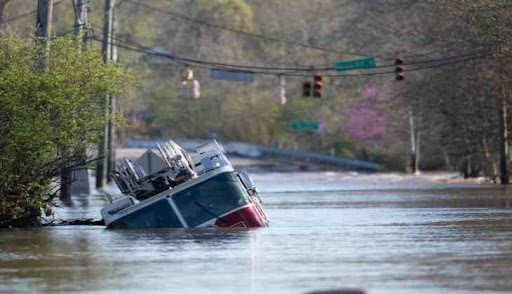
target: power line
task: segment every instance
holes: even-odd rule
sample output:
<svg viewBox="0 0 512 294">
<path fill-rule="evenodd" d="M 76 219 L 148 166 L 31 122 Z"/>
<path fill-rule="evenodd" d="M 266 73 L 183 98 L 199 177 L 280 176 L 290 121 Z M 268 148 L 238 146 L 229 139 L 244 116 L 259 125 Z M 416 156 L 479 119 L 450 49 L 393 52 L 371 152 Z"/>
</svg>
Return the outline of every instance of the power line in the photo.
<svg viewBox="0 0 512 294">
<path fill-rule="evenodd" d="M 330 64 L 335 63 L 333 62 L 325 64 L 315 65 L 298 65 L 295 67 L 278 67 L 274 66 L 256 65 L 246 65 L 240 64 L 236 65 L 211 61 L 203 61 L 213 64 L 228 66 L 232 66 L 237 67 L 249 69 L 270 69 L 290 71 L 299 70 L 310 70 L 313 68 L 323 68 Z M 152 48 L 141 44 L 135 41 L 131 40 L 122 39 L 115 36 L 114 35 L 113 39 L 125 44 L 148 50 L 148 51 L 155 52 Z M 101 29 L 101 28 L 94 26 L 91 28 Z M 185 56 L 181 58 L 186 58 Z"/>
<path fill-rule="evenodd" d="M 280 43 L 312 49 L 339 54 L 343 54 L 362 57 L 377 56 L 376 54 L 351 53 L 309 44 L 302 43 L 281 39 L 274 37 L 245 31 L 228 27 L 194 18 L 181 14 L 167 10 L 152 6 L 139 2 L 134 2 L 134 0 L 124 0 L 124 1 L 133 5 L 143 7 L 149 10 L 151 10 L 190 22 L 223 30 L 226 30 L 235 33 L 244 35 L 255 38 L 263 39 L 275 42 Z M 417 54 L 411 56 L 422 56 Z"/>
<path fill-rule="evenodd" d="M 131 44 L 129 41 L 121 40 L 117 38 L 113 38 L 115 45 L 121 48 L 146 54 L 156 56 L 167 58 L 175 62 L 182 64 L 194 64 L 194 67 L 211 69 L 214 68 L 218 68 L 236 72 L 250 72 L 254 74 L 269 75 L 281 75 L 298 77 L 309 76 L 310 69 L 295 69 L 295 71 L 302 71 L 305 73 L 299 73 L 279 72 L 280 68 L 272 68 L 266 71 L 260 70 L 243 70 L 244 66 L 233 64 L 214 63 L 201 60 L 180 57 L 164 53 L 156 52 L 144 47 Z M 491 52 L 490 52 L 471 55 L 463 55 L 434 60 L 430 60 L 430 65 L 419 66 L 412 68 L 406 69 L 408 72 L 440 67 L 485 58 L 495 54 Z M 387 71 L 373 72 L 354 74 L 323 74 L 324 77 L 350 77 L 373 76 L 395 73 L 392 71 Z M 96 36 L 92 36 L 94 40 L 99 41 L 101 40 Z M 335 70 L 335 68 L 330 68 L 327 70 Z M 126 45 L 120 44 L 124 42 Z M 421 62 L 426 63 L 427 61 Z"/>
<path fill-rule="evenodd" d="M 240 71 L 246 70 L 259 70 L 257 71 L 265 70 L 279 73 L 280 74 L 285 74 L 290 71 L 308 72 L 329 71 L 337 71 L 336 67 L 309 66 L 293 67 L 275 67 L 263 66 L 245 65 L 214 62 L 183 57 L 157 52 L 148 47 L 134 41 L 127 41 L 114 36 L 113 40 L 123 43 L 136 48 L 142 53 L 150 54 L 175 60 L 183 63 L 204 64 L 217 67 L 229 68 Z M 477 57 L 483 54 L 492 55 L 492 50 L 481 50 L 477 51 L 455 56 L 445 57 L 434 59 L 410 62 L 403 64 L 409 66 L 414 65 L 436 63 L 447 61 L 457 60 L 465 58 Z M 394 60 L 392 63 L 385 65 L 380 65 L 375 67 L 376 69 L 394 67 Z"/>
<path fill-rule="evenodd" d="M 344 52 L 330 48 L 326 48 L 314 45 L 302 43 L 281 39 L 274 37 L 241 30 L 232 28 L 198 19 L 191 18 L 191 17 L 155 7 L 144 4 L 139 2 L 135 2 L 131 0 L 124 0 L 128 3 L 138 6 L 164 14 L 198 24 L 199 25 L 207 26 L 228 31 L 239 34 L 251 37 L 289 45 L 298 46 L 306 48 L 328 52 L 333 53 L 350 55 L 355 56 L 368 56 Z"/>
</svg>

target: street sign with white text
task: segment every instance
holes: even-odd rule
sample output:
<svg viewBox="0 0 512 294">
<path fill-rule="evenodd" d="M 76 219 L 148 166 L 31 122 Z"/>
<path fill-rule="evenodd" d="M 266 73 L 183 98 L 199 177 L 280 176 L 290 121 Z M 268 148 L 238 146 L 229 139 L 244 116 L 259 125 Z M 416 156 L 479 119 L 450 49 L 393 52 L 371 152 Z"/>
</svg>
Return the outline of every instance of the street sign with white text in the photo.
<svg viewBox="0 0 512 294">
<path fill-rule="evenodd" d="M 254 74 L 252 72 L 242 71 L 233 70 L 215 69 L 211 69 L 210 73 L 210 78 L 216 80 L 222 80 L 238 82 L 242 82 L 249 83 L 253 82 L 254 78 Z"/>
<path fill-rule="evenodd" d="M 376 66 L 375 58 L 373 57 L 370 57 L 366 58 L 351 60 L 342 60 L 338 61 L 335 63 L 335 67 L 336 71 L 341 71 L 339 72 L 350 70 L 368 68 L 375 68 Z"/>
<path fill-rule="evenodd" d="M 291 124 L 291 129 L 294 130 L 315 130 L 319 129 L 319 122 L 317 121 L 292 121 Z"/>
</svg>

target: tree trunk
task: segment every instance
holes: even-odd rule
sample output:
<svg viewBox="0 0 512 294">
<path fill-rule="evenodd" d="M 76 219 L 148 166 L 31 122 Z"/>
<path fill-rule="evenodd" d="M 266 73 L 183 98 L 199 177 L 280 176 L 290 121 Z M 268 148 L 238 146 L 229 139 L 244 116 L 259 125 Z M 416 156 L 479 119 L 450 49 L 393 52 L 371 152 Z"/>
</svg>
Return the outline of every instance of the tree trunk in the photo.
<svg viewBox="0 0 512 294">
<path fill-rule="evenodd" d="M 61 177 L 60 188 L 60 200 L 67 206 L 72 206 L 73 204 L 71 196 L 72 194 L 73 173 L 73 166 L 69 166 L 65 168 L 61 171 L 60 179 Z"/>
<path fill-rule="evenodd" d="M 409 164 L 410 172 L 414 174 L 415 174 L 419 173 L 418 168 L 419 161 L 418 152 L 418 145 L 417 145 L 419 138 L 419 134 L 417 130 L 417 126 L 415 125 L 414 114 L 412 108 L 412 106 L 409 106 L 409 112 L 408 110 L 410 128 L 410 132 L 411 146 Z"/>
<path fill-rule="evenodd" d="M 416 153 L 414 165 L 414 174 L 416 175 L 420 175 L 421 173 L 419 168 L 420 158 L 420 150 L 421 134 L 420 130 L 421 118 L 419 117 L 417 118 L 416 131 L 416 137 L 415 135 L 416 142 L 415 147 L 416 145 Z"/>
<path fill-rule="evenodd" d="M 500 121 L 499 125 L 500 139 L 500 184 L 505 185 L 509 183 L 509 178 L 507 165 L 508 157 L 508 142 L 507 119 L 507 105 L 505 99 L 505 94 L 503 98 L 502 96 L 502 101 L 500 107 L 500 113 L 499 117 Z"/>
<path fill-rule="evenodd" d="M 1 31 L 3 24 L 5 20 L 4 19 L 4 10 L 6 6 L 6 4 L 11 0 L 0 0 L 0 31 Z"/>
<path fill-rule="evenodd" d="M 482 144 L 484 151 L 485 158 L 487 162 L 488 167 L 490 170 L 491 176 L 494 182 L 496 183 L 496 181 L 498 173 L 498 169 L 496 164 L 493 160 L 490 153 L 489 149 L 488 144 L 485 138 L 483 139 L 482 140 Z"/>
<path fill-rule="evenodd" d="M 75 36 L 80 37 L 84 32 L 88 23 L 88 21 L 87 0 L 73 0 L 73 4 L 75 7 L 75 19 L 74 30 Z M 83 42 L 87 42 L 87 37 L 84 33 L 83 38 Z"/>
</svg>

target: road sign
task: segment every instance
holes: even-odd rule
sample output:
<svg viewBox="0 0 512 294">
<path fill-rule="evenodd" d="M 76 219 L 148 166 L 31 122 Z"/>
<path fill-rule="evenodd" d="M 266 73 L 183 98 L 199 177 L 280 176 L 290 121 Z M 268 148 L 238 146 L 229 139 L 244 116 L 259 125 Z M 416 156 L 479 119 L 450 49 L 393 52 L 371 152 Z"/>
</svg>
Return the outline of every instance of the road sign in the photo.
<svg viewBox="0 0 512 294">
<path fill-rule="evenodd" d="M 335 67 L 336 71 L 344 71 L 357 69 L 366 68 L 375 68 L 376 66 L 375 58 L 373 57 L 369 57 L 367 58 L 358 59 L 352 60 L 342 60 L 338 61 L 335 63 Z"/>
<path fill-rule="evenodd" d="M 315 130 L 319 129 L 319 122 L 317 121 L 292 121 L 291 125 L 291 129 L 294 130 Z"/>
<path fill-rule="evenodd" d="M 211 69 L 211 73 L 210 75 L 211 79 L 219 80 L 223 80 L 249 83 L 253 82 L 254 78 L 254 74 L 251 72 L 241 71 L 231 70 L 215 69 Z"/>
</svg>

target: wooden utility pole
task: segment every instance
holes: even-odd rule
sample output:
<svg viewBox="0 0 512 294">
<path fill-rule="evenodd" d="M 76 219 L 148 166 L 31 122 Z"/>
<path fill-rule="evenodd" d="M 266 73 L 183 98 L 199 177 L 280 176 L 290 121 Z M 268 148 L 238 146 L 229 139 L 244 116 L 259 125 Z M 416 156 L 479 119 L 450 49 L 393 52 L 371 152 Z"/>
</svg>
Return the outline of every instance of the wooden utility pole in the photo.
<svg viewBox="0 0 512 294">
<path fill-rule="evenodd" d="M 38 0 L 37 12 L 36 19 L 36 36 L 40 42 L 43 42 L 44 46 L 43 58 L 40 62 L 41 68 L 43 70 L 47 70 L 49 66 L 50 48 L 50 42 L 52 27 L 52 21 L 54 0 Z"/>
<path fill-rule="evenodd" d="M 43 43 L 43 53 L 42 58 L 39 62 L 41 70 L 46 71 L 49 69 L 50 61 L 50 43 L 53 20 L 53 10 L 54 0 L 38 0 L 36 27 L 36 34 L 38 41 Z M 67 160 L 65 163 L 66 167 L 61 171 L 60 188 L 60 199 L 67 204 L 71 204 L 71 199 L 73 175 L 72 160 Z M 64 148 L 59 148 L 63 156 L 67 156 L 70 152 Z"/>
<path fill-rule="evenodd" d="M 101 133 L 98 149 L 98 159 L 96 167 L 96 188 L 105 188 L 107 177 L 107 171 L 109 152 L 108 148 L 109 134 L 109 122 L 104 127 L 102 134 Z M 103 31 L 102 48 L 103 61 L 106 63 L 110 61 L 112 57 L 112 42 L 113 16 L 114 4 L 115 0 L 105 0 L 104 11 Z M 106 94 L 104 101 L 104 113 L 106 118 L 110 115 L 110 95 Z"/>
<path fill-rule="evenodd" d="M 115 165 L 116 151 L 115 153 L 116 134 L 113 122 L 111 117 L 108 122 L 108 144 L 107 148 L 108 152 L 107 161 L 107 182 L 112 183 L 113 179 L 112 174 L 115 169 Z M 116 17 L 115 10 L 112 10 L 112 16 L 110 38 L 110 60 L 117 63 L 117 48 L 115 45 L 115 35 L 117 28 L 117 22 Z M 110 114 L 115 111 L 117 111 L 117 96 L 109 95 Z M 111 0 L 113 5 L 115 0 Z"/>
<path fill-rule="evenodd" d="M 72 205 L 72 194 L 90 194 L 89 185 L 89 176 L 84 163 L 86 159 L 86 147 L 85 144 L 79 150 L 67 150 L 67 153 L 73 154 L 73 158 L 69 163 L 67 167 L 62 170 L 61 175 L 60 198 L 63 202 L 69 205 Z M 77 38 L 81 35 L 88 22 L 87 0 L 72 0 L 73 7 L 75 15 L 74 33 Z M 83 40 L 86 41 L 85 34 Z"/>
</svg>

